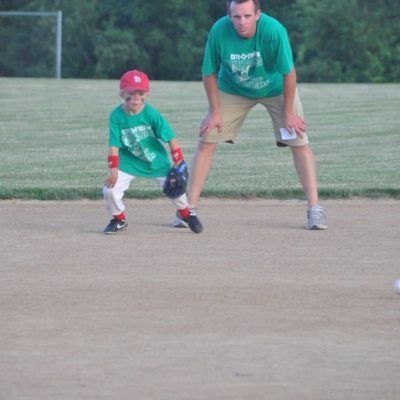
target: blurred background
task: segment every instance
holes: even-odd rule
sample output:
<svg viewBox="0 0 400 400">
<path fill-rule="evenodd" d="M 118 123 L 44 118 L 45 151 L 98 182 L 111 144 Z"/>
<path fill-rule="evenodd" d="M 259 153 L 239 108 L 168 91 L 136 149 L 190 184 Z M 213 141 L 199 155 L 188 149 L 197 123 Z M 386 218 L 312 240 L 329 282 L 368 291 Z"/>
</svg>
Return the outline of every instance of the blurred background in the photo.
<svg viewBox="0 0 400 400">
<path fill-rule="evenodd" d="M 62 78 L 105 79 L 117 79 L 128 69 L 136 68 L 145 70 L 152 80 L 182 81 L 201 80 L 200 67 L 207 34 L 212 24 L 226 12 L 225 0 L 150 0 L 35 0 L 0 0 L 0 11 L 31 11 L 62 12 Z M 299 82 L 400 82 L 400 59 L 399 0 L 267 0 L 260 2 L 263 11 L 276 18 L 287 28 L 293 49 Z M 56 31 L 56 17 L 47 16 L 20 16 L 0 15 L 0 77 L 53 77 L 55 73 Z"/>
</svg>

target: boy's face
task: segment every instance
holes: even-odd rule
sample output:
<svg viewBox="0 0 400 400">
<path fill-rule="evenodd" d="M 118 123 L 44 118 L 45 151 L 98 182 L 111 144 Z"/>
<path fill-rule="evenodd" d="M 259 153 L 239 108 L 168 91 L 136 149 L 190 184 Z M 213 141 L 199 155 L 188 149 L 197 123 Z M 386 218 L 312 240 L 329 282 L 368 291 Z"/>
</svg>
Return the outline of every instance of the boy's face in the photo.
<svg viewBox="0 0 400 400">
<path fill-rule="evenodd" d="M 257 26 L 257 22 L 261 13 L 260 9 L 256 11 L 253 1 L 249 1 L 242 3 L 231 2 L 228 14 L 231 21 L 233 25 L 239 36 L 245 39 L 253 37 L 256 33 Z"/>
<path fill-rule="evenodd" d="M 124 106 L 126 111 L 134 114 L 139 112 L 142 110 L 145 100 L 148 95 L 148 92 L 143 91 L 139 90 L 123 90 L 121 93 L 121 97 L 123 98 L 125 102 Z"/>
</svg>

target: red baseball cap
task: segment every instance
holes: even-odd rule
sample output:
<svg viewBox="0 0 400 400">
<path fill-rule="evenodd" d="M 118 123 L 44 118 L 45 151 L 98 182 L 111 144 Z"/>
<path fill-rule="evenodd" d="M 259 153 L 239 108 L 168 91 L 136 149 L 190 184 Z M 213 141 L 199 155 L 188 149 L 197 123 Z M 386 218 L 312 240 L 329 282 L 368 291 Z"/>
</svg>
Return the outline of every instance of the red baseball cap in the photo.
<svg viewBox="0 0 400 400">
<path fill-rule="evenodd" d="M 121 77 L 120 82 L 120 90 L 138 90 L 142 91 L 149 92 L 149 80 L 146 74 L 138 70 L 132 70 L 127 72 Z"/>
</svg>

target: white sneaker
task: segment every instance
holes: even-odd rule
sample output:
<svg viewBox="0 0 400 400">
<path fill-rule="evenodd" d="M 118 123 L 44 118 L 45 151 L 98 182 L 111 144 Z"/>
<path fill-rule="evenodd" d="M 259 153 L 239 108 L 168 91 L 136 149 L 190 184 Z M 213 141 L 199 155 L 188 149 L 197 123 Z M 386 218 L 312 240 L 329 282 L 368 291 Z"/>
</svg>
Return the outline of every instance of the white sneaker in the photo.
<svg viewBox="0 0 400 400">
<path fill-rule="evenodd" d="M 318 205 L 308 208 L 307 215 L 308 222 L 307 226 L 309 230 L 323 230 L 327 229 L 327 215 L 326 210 L 322 207 Z"/>
</svg>

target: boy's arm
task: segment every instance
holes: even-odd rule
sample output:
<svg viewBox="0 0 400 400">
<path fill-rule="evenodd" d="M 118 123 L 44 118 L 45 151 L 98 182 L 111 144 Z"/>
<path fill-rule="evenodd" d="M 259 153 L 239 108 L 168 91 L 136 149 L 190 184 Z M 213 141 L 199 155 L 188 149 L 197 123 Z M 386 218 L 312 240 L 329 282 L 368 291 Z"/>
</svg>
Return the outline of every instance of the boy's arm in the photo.
<svg viewBox="0 0 400 400">
<path fill-rule="evenodd" d="M 184 159 L 182 151 L 179 146 L 176 139 L 171 139 L 168 143 L 171 153 L 172 158 L 175 166 L 179 165 Z"/>
<path fill-rule="evenodd" d="M 109 175 L 104 184 L 106 187 L 110 187 L 110 188 L 114 187 L 117 181 L 118 177 L 119 152 L 119 148 L 111 146 L 109 149 L 108 158 Z"/>
<path fill-rule="evenodd" d="M 174 199 L 180 196 L 186 192 L 187 184 L 189 176 L 188 168 L 187 164 L 183 158 L 182 152 L 178 145 L 176 139 L 171 139 L 168 143 L 174 163 L 167 176 L 163 185 L 163 193 L 168 197 Z"/>
</svg>

